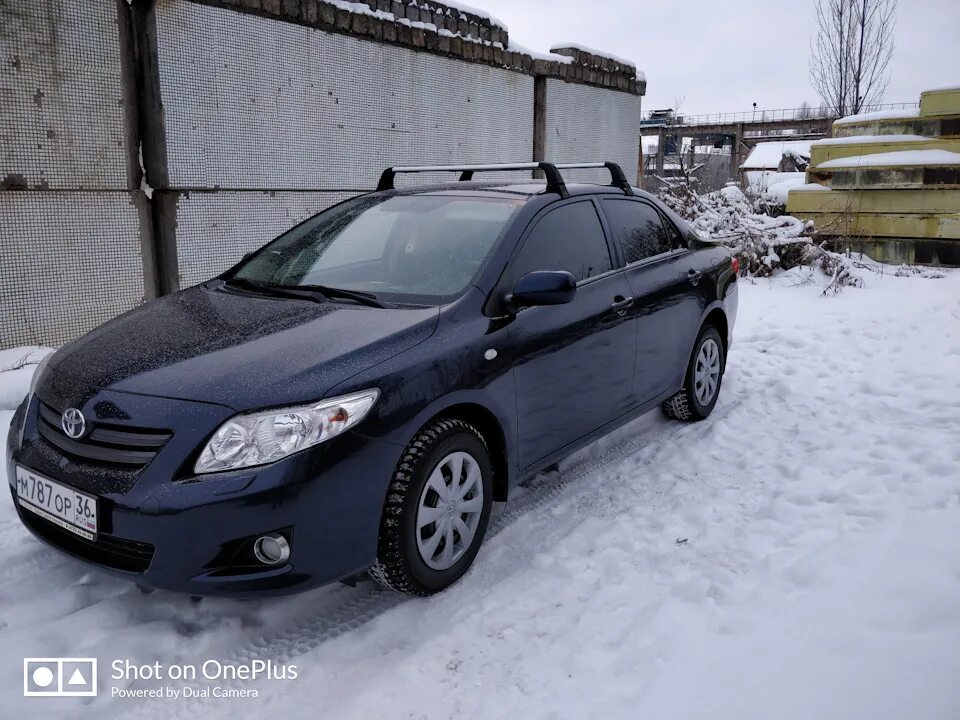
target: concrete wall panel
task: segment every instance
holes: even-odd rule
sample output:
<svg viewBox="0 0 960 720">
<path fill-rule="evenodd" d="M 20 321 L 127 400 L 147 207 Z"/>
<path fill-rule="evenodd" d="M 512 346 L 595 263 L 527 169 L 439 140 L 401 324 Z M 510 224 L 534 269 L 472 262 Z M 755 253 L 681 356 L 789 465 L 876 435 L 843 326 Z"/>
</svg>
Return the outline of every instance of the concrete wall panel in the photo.
<svg viewBox="0 0 960 720">
<path fill-rule="evenodd" d="M 125 189 L 129 188 L 117 11 L 116 0 L 18 0 L 0 3 L 0 182 L 0 187 L 23 189 Z"/>
<path fill-rule="evenodd" d="M 144 291 L 139 203 L 144 199 L 139 193 L 124 192 L 0 192 L 0 262 L 3 290 L 0 294 L 0 348 L 27 344 L 58 345 L 64 343 L 142 302 Z"/>
<path fill-rule="evenodd" d="M 350 197 L 354 193 L 326 192 L 240 192 L 222 191 L 215 193 L 193 193 L 179 197 L 177 205 L 177 241 L 181 288 L 194 285 L 222 272 L 240 260 L 244 254 L 261 246 L 286 230 L 322 210 Z"/>
<path fill-rule="evenodd" d="M 171 187 L 271 188 L 280 189 L 373 189 L 382 168 L 396 164 L 528 160 L 532 157 L 533 115 L 533 77 L 521 73 L 314 29 L 258 16 L 229 12 L 181 0 L 160 3 L 157 18 L 161 85 L 168 144 L 168 164 Z"/>
<path fill-rule="evenodd" d="M 637 179 L 640 136 L 641 96 L 570 83 L 551 78 L 546 80 L 546 114 L 545 159 L 554 162 L 582 162 L 598 160 L 619 162 L 630 182 L 635 183 Z M 565 171 L 565 176 L 576 180 L 593 182 L 600 181 L 609 182 L 609 173 L 602 171 Z"/>
</svg>

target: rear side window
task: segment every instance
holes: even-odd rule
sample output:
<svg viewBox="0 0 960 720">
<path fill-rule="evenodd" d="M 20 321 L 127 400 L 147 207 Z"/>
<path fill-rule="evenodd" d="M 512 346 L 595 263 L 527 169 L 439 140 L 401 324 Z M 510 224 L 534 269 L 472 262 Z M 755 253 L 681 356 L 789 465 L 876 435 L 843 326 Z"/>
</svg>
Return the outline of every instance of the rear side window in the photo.
<svg viewBox="0 0 960 720">
<path fill-rule="evenodd" d="M 686 246 L 676 230 L 651 206 L 643 202 L 618 199 L 603 199 L 603 206 L 612 228 L 613 233 L 623 249 L 625 263 L 630 264 Z"/>
<path fill-rule="evenodd" d="M 594 205 L 587 200 L 562 206 L 549 212 L 539 220 L 513 262 L 509 278 L 514 282 L 528 272 L 540 270 L 564 270 L 570 272 L 579 282 L 613 269 L 608 246 Z"/>
</svg>

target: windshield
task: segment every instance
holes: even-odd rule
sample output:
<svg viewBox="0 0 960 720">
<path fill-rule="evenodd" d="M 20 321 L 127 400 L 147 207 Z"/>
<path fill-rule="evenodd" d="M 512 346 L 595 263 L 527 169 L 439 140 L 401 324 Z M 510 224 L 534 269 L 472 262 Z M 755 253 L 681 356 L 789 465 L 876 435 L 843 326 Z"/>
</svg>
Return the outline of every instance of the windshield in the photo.
<svg viewBox="0 0 960 720">
<path fill-rule="evenodd" d="M 471 283 L 512 214 L 523 202 L 513 198 L 485 198 L 444 195 L 404 195 L 400 196 L 363 196 L 330 209 L 294 228 L 255 253 L 234 272 L 231 278 L 267 285 L 287 287 L 318 286 L 362 292 L 393 303 L 434 304 L 452 301 Z"/>
</svg>

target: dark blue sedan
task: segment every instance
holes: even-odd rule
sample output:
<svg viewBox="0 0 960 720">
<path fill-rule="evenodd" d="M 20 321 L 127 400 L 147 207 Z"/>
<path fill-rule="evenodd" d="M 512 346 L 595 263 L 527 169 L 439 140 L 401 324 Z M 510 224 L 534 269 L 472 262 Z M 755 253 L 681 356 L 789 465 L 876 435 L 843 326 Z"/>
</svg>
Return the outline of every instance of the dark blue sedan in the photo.
<svg viewBox="0 0 960 720">
<path fill-rule="evenodd" d="M 679 420 L 703 420 L 717 403 L 737 307 L 737 263 L 724 248 L 701 240 L 661 202 L 629 185 L 619 167 L 608 162 L 612 185 L 566 184 L 560 171 L 572 166 L 541 164 L 387 169 L 377 191 L 340 203 L 291 229 L 214 280 L 147 303 L 57 350 L 36 373 L 32 390 L 15 415 L 7 447 L 11 493 L 23 523 L 40 539 L 63 552 L 146 586 L 206 595 L 247 596 L 290 593 L 368 573 L 388 587 L 419 596 L 439 591 L 461 577 L 478 554 L 494 501 L 507 501 L 516 483 L 657 405 Z M 397 173 L 460 171 L 460 182 L 394 189 Z M 474 182 L 475 172 L 536 169 L 547 181 Z"/>
</svg>

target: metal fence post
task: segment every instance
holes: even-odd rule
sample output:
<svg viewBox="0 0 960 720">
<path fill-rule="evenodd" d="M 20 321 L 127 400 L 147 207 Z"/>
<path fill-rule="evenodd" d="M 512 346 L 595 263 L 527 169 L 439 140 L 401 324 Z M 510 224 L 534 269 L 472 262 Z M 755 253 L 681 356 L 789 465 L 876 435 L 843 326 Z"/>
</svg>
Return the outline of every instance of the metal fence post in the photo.
<svg viewBox="0 0 960 720">
<path fill-rule="evenodd" d="M 546 128 L 547 78 L 542 76 L 534 76 L 534 95 L 533 99 L 534 105 L 533 119 L 534 123 L 533 134 L 533 162 L 540 162 L 545 161 L 546 143 Z M 534 178 L 544 178 L 542 170 L 536 170 L 532 172 Z"/>
<path fill-rule="evenodd" d="M 179 286 L 176 238 L 176 206 L 178 194 L 169 192 L 166 134 L 160 86 L 156 34 L 155 0 L 117 0 L 124 68 L 124 93 L 130 125 L 130 151 L 133 161 L 131 177 L 138 178 L 145 206 L 140 218 L 143 224 L 145 286 L 148 290 L 148 297 L 155 297 L 175 291 Z"/>
</svg>

